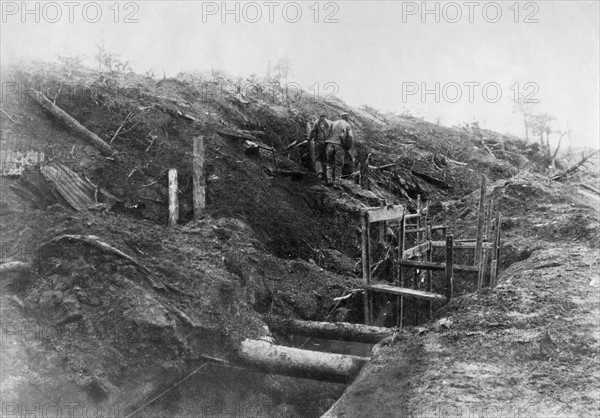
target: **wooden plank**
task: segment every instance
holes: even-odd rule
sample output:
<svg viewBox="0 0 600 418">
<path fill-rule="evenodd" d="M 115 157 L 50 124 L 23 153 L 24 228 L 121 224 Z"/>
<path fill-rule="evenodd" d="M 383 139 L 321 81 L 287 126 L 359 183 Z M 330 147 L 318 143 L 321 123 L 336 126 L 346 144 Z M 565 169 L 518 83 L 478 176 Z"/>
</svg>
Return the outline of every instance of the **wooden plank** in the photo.
<svg viewBox="0 0 600 418">
<path fill-rule="evenodd" d="M 404 260 L 400 262 L 402 266 L 418 268 L 424 270 L 430 269 L 431 270 L 446 270 L 446 263 L 440 262 L 430 262 L 418 261 Z M 454 265 L 452 269 L 456 271 L 477 273 L 479 270 L 476 266 L 462 265 Z"/>
<path fill-rule="evenodd" d="M 367 214 L 368 218 L 368 222 L 371 223 L 391 220 L 401 218 L 404 214 L 404 206 L 400 205 L 390 205 L 385 207 L 377 208 L 373 208 L 362 210 Z"/>
<path fill-rule="evenodd" d="M 446 246 L 446 265 L 445 271 L 446 293 L 446 297 L 449 302 L 452 298 L 453 290 L 453 271 L 455 266 L 453 266 L 453 235 L 449 234 L 446 238 L 447 245 Z"/>
<path fill-rule="evenodd" d="M 426 232 L 426 228 L 412 228 L 406 230 L 407 233 L 424 232 Z M 431 229 L 432 231 L 439 230 L 446 230 L 448 227 L 445 225 L 441 225 L 437 226 L 432 226 Z"/>
<path fill-rule="evenodd" d="M 403 259 L 407 259 L 424 255 L 425 253 L 431 249 L 431 244 L 430 240 L 420 244 L 407 250 L 403 251 Z"/>
<path fill-rule="evenodd" d="M 424 232 L 425 230 L 425 228 L 409 228 L 411 229 L 406 229 L 405 233 L 415 233 Z"/>
<path fill-rule="evenodd" d="M 362 243 L 362 259 L 363 279 L 365 282 L 365 286 L 368 287 L 370 283 L 370 268 L 371 270 L 370 262 L 369 239 L 369 227 L 367 215 L 366 213 L 363 213 L 361 217 Z M 370 325 L 370 317 L 369 306 L 370 308 L 369 294 L 368 290 L 365 290 L 364 297 L 364 310 L 365 324 Z"/>
<path fill-rule="evenodd" d="M 433 293 L 418 290 L 414 289 L 404 288 L 386 284 L 379 283 L 375 284 L 371 284 L 369 288 L 370 290 L 375 291 L 397 295 L 433 301 L 437 300 L 442 301 L 446 300 L 445 296 Z"/>
<path fill-rule="evenodd" d="M 454 249 L 473 249 L 477 247 L 475 242 L 467 242 L 455 240 L 454 243 Z M 432 247 L 437 248 L 445 248 L 447 242 L 438 240 L 436 241 L 431 241 Z M 485 249 L 491 249 L 493 244 L 488 242 L 483 242 L 481 246 Z"/>
<path fill-rule="evenodd" d="M 169 198 L 169 212 L 168 225 L 173 226 L 177 224 L 178 221 L 179 211 L 178 190 L 177 169 L 170 169 L 168 172 Z"/>
<path fill-rule="evenodd" d="M 203 136 L 193 137 L 193 200 L 194 218 L 198 219 L 202 215 L 205 208 L 205 187 L 204 166 L 205 153 L 204 140 Z"/>
</svg>

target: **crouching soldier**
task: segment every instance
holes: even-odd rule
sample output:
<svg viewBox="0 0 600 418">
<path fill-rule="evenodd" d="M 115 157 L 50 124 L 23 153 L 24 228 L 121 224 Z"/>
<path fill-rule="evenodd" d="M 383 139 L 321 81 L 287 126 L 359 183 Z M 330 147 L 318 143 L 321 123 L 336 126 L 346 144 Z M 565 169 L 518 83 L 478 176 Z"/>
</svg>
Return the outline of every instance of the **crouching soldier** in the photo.
<svg viewBox="0 0 600 418">
<path fill-rule="evenodd" d="M 325 114 L 321 114 L 317 122 L 316 121 L 310 130 L 308 137 L 311 161 L 313 168 L 319 179 L 323 179 L 325 176 L 325 169 L 326 148 L 325 139 L 330 135 L 331 129 L 331 121 L 327 120 Z"/>
<path fill-rule="evenodd" d="M 345 153 L 353 149 L 354 141 L 352 129 L 349 123 L 349 113 L 343 113 L 340 115 L 342 119 L 331 123 L 331 134 L 325 139 L 326 149 L 325 147 L 326 161 L 326 181 L 329 186 L 334 183 L 339 183 L 341 176 L 345 160 Z"/>
</svg>

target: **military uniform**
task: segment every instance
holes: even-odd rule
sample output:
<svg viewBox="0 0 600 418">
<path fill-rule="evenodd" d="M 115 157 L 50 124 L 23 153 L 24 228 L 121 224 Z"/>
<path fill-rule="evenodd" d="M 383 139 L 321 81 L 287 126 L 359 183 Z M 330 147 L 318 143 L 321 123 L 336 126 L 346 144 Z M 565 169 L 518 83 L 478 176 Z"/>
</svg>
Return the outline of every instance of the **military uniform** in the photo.
<svg viewBox="0 0 600 418">
<path fill-rule="evenodd" d="M 314 141 L 315 165 L 315 170 L 319 178 L 325 177 L 324 168 L 326 161 L 326 148 L 325 139 L 330 135 L 332 122 L 326 119 L 325 115 L 321 115 L 318 121 L 313 126 L 309 135 L 309 141 Z"/>
<path fill-rule="evenodd" d="M 325 147 L 326 161 L 326 177 L 327 183 L 338 182 L 341 177 L 342 171 L 345 161 L 345 153 L 352 148 L 354 139 L 352 129 L 349 123 L 346 120 L 342 119 L 331 123 L 331 134 L 325 139 L 326 149 Z"/>
</svg>

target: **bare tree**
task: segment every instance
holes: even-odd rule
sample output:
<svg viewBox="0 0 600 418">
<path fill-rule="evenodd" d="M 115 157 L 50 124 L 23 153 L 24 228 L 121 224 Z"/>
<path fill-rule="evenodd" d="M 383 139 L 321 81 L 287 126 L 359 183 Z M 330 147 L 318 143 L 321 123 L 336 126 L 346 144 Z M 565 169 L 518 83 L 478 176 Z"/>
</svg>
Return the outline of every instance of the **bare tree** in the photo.
<svg viewBox="0 0 600 418">
<path fill-rule="evenodd" d="M 519 100 L 514 104 L 514 108 L 513 112 L 521 114 L 524 126 L 525 132 L 525 139 L 529 142 L 529 134 L 532 128 L 533 117 L 535 108 L 538 103 L 529 102 L 519 95 Z"/>
</svg>

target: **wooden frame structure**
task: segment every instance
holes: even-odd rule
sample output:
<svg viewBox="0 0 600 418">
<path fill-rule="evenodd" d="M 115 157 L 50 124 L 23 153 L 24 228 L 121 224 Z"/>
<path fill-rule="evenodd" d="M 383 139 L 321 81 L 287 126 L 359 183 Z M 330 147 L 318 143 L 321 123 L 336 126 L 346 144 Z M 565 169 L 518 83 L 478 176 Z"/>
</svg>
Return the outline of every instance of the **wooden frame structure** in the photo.
<svg viewBox="0 0 600 418">
<path fill-rule="evenodd" d="M 361 214 L 363 278 L 365 282 L 364 301 L 364 311 L 365 323 L 369 325 L 373 324 L 373 293 L 377 292 L 396 295 L 397 317 L 397 326 L 402 326 L 405 296 L 429 302 L 429 314 L 431 318 L 433 302 L 443 302 L 452 299 L 454 284 L 454 272 L 460 272 L 477 274 L 477 288 L 481 289 L 489 260 L 490 274 L 489 286 L 493 287 L 496 283 L 500 242 L 501 214 L 497 212 L 492 223 L 493 199 L 489 199 L 486 206 L 486 180 L 482 179 L 476 239 L 455 240 L 453 235 L 448 233 L 448 227 L 444 225 L 433 226 L 428 207 L 422 208 L 420 195 L 417 200 L 417 213 L 408 215 L 402 205 L 393 205 L 362 209 Z M 394 267 L 393 282 L 374 283 L 372 278 L 370 225 L 378 223 L 380 240 L 382 240 L 389 223 L 397 223 L 397 234 L 398 245 L 393 261 Z M 408 287 L 405 281 L 407 268 L 416 269 L 421 282 L 425 284 L 426 290 Z M 455 256 L 454 251 L 468 249 L 474 250 L 474 261 L 472 265 L 454 263 Z M 433 292 L 432 271 L 444 271 L 444 295 Z M 444 261 L 433 261 L 434 248 L 445 248 Z M 416 234 L 413 240 L 416 244 L 406 250 L 407 234 Z M 442 239 L 432 240 L 434 232 L 442 232 Z M 418 286 L 415 279 L 414 287 Z"/>
</svg>

